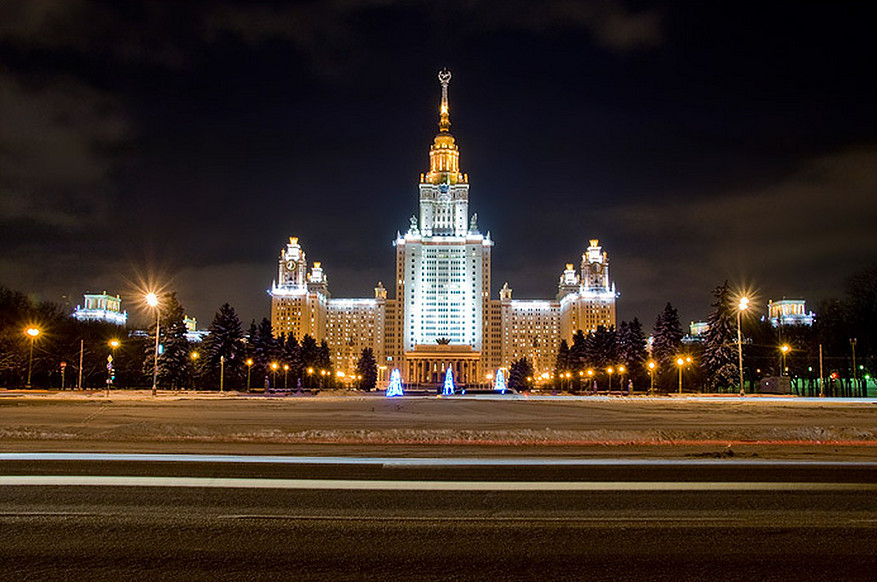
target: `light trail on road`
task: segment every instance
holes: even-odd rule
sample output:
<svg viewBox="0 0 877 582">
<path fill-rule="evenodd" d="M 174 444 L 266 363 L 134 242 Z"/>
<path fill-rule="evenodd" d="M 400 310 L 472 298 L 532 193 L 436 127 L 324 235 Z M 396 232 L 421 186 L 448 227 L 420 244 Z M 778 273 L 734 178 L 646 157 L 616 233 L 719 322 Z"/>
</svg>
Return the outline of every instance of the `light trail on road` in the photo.
<svg viewBox="0 0 877 582">
<path fill-rule="evenodd" d="M 877 483 L 754 482 L 704 482 L 676 481 L 651 482 L 597 481 L 438 481 L 338 479 L 287 479 L 187 477 L 62 475 L 0 475 L 0 486 L 162 487 L 241 489 L 302 489 L 335 490 L 412 491 L 877 491 Z"/>
<path fill-rule="evenodd" d="M 0 454 L 0 461 L 105 461 L 128 462 L 281 464 L 344 465 L 377 465 L 387 467 L 443 467 L 496 466 L 660 466 L 773 466 L 796 467 L 877 467 L 877 461 L 829 461 L 716 458 L 696 459 L 624 459 L 614 458 L 586 459 L 559 457 L 471 458 L 463 457 L 368 457 L 346 456 L 291 456 L 207 454 L 121 453 L 84 453 L 68 452 L 64 453 L 15 452 Z"/>
</svg>

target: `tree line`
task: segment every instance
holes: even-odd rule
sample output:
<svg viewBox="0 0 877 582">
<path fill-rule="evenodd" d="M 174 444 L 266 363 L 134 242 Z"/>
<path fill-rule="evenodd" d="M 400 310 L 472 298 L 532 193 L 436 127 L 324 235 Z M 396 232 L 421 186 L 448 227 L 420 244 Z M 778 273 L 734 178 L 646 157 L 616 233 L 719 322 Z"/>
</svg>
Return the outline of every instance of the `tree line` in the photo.
<svg viewBox="0 0 877 582">
<path fill-rule="evenodd" d="M 173 389 L 222 389 L 235 390 L 256 389 L 322 389 L 339 387 L 342 383 L 336 373 L 326 341 L 318 342 L 307 333 L 299 340 L 290 334 L 275 335 L 270 320 L 253 321 L 246 333 L 234 308 L 226 303 L 216 312 L 203 342 L 192 342 L 186 337 L 185 310 L 173 292 L 159 296 L 158 341 L 160 354 L 155 358 L 156 321 L 152 321 L 145 333 L 103 322 L 77 320 L 56 303 L 33 301 L 24 294 L 0 285 L 0 385 L 10 387 L 23 386 L 31 367 L 33 387 L 58 388 L 72 388 L 81 384 L 83 388 L 105 387 L 109 378 L 116 387 L 151 387 L 154 370 L 159 387 Z M 372 349 L 363 350 L 357 366 L 355 387 L 373 390 L 377 379 L 377 367 Z M 33 340 L 23 332 L 30 327 L 38 328 L 39 334 Z M 113 339 L 118 341 L 118 347 L 110 346 Z"/>
<path fill-rule="evenodd" d="M 576 332 L 571 346 L 563 340 L 558 350 L 552 382 L 555 388 L 579 391 L 592 387 L 595 380 L 604 391 L 613 377 L 606 371 L 611 368 L 619 382 L 619 365 L 624 367 L 627 379 L 638 391 L 650 388 L 653 379 L 656 390 L 666 392 L 678 390 L 681 379 L 686 389 L 708 392 L 733 392 L 739 390 L 738 313 L 739 293 L 735 292 L 727 280 L 713 290 L 707 330 L 702 339 L 687 341 L 676 309 L 669 301 L 656 318 L 649 350 L 639 321 L 621 322 L 617 328 L 601 326 L 589 333 Z M 816 396 L 822 388 L 827 396 L 865 396 L 866 379 L 874 376 L 877 345 L 877 266 L 871 266 L 846 279 L 843 296 L 818 303 L 814 325 L 774 325 L 765 317 L 760 317 L 751 310 L 741 312 L 739 320 L 742 343 L 744 385 L 747 392 L 755 392 L 762 377 L 788 376 L 795 394 Z M 820 365 L 825 384 L 820 387 Z M 616 382 L 617 389 L 625 388 Z"/>
</svg>

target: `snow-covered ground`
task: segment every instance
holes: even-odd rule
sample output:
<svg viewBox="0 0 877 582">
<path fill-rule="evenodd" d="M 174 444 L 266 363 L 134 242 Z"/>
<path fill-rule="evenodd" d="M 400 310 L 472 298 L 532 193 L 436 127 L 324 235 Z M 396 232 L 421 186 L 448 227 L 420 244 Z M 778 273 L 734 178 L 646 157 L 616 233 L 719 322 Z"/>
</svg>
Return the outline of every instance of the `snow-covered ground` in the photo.
<svg viewBox="0 0 877 582">
<path fill-rule="evenodd" d="M 0 390 L 0 446 L 5 450 L 62 450 L 237 451 L 300 451 L 318 448 L 338 452 L 339 448 L 408 454 L 422 450 L 467 450 L 472 454 L 513 454 L 521 450 L 580 455 L 634 454 L 669 456 L 745 454 L 750 455 L 850 455 L 877 460 L 877 402 L 867 400 L 737 397 L 610 398 L 578 397 L 411 397 L 388 399 L 373 395 L 324 393 L 317 397 L 275 397 L 163 392 L 155 399 L 149 391 L 117 391 L 108 398 L 103 392 L 76 392 L 18 395 Z"/>
</svg>

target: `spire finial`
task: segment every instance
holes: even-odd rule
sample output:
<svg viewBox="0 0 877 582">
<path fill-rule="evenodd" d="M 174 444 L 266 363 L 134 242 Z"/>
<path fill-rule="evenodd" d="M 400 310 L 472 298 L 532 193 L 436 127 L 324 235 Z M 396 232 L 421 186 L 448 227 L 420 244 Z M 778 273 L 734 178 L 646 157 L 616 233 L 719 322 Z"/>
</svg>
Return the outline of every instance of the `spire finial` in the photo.
<svg viewBox="0 0 877 582">
<path fill-rule="evenodd" d="M 450 71 L 446 68 L 443 68 L 438 74 L 438 79 L 442 87 L 442 94 L 440 110 L 440 122 L 439 127 L 440 131 L 445 132 L 449 131 L 450 123 L 449 117 L 448 94 L 448 86 L 452 76 Z"/>
</svg>

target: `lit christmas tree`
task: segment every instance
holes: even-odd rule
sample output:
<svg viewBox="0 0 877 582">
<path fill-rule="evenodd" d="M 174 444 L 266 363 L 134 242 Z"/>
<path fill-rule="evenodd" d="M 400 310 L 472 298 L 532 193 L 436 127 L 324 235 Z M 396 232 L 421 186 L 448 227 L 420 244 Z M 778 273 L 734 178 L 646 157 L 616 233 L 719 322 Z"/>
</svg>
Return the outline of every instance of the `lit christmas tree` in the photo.
<svg viewBox="0 0 877 582">
<path fill-rule="evenodd" d="M 494 390 L 504 394 L 507 388 L 506 383 L 502 369 L 498 369 L 495 377 Z"/>
<path fill-rule="evenodd" d="M 391 372 L 390 382 L 386 392 L 386 397 L 404 396 L 403 392 L 400 373 L 398 369 L 393 369 L 392 374 Z"/>
<path fill-rule="evenodd" d="M 453 377 L 452 369 L 449 367 L 446 372 L 442 393 L 444 395 L 452 395 L 455 393 Z"/>
</svg>

